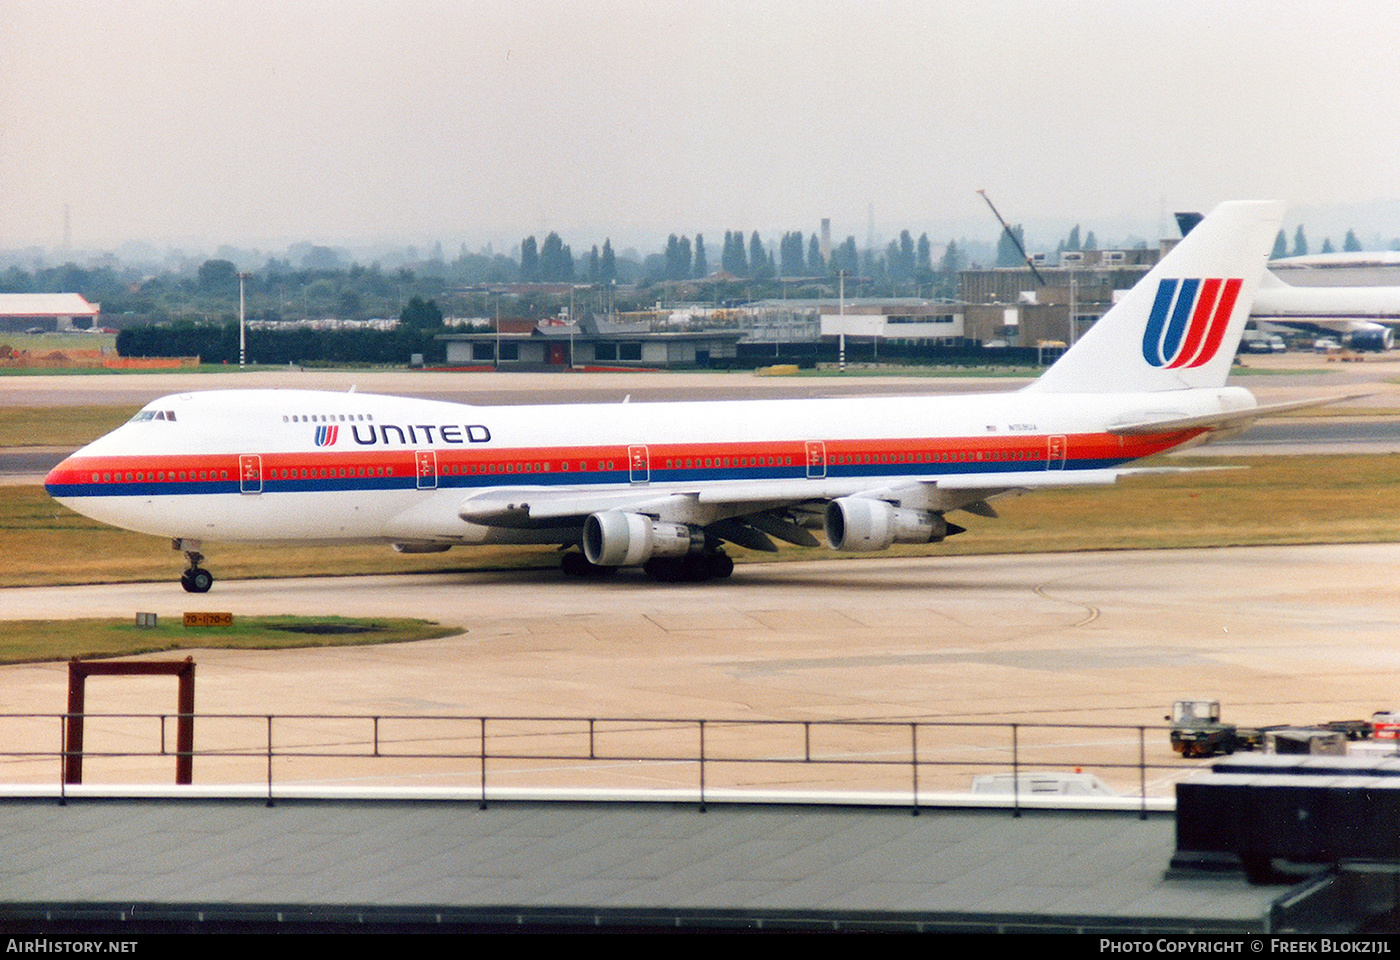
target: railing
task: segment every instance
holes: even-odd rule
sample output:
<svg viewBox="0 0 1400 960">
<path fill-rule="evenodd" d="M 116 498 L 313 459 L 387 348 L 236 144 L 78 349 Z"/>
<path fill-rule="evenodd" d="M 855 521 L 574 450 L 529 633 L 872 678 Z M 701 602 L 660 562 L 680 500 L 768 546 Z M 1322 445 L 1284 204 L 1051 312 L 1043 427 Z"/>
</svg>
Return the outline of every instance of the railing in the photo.
<svg viewBox="0 0 1400 960">
<path fill-rule="evenodd" d="M 194 776 L 199 784 L 264 783 L 270 804 L 277 786 L 298 783 L 408 784 L 462 787 L 487 802 L 491 791 L 528 786 L 690 790 L 702 806 L 719 791 L 731 789 L 798 792 L 879 793 L 906 796 L 914 812 L 932 793 L 966 792 L 974 775 L 1011 773 L 1013 810 L 1032 792 L 1023 775 L 1047 771 L 1093 772 L 1122 796 L 1139 799 L 1144 816 L 1149 797 L 1168 795 L 1174 781 L 1201 768 L 1171 753 L 1165 726 L 856 720 L 815 721 L 461 716 L 457 715 L 195 714 Z M 105 782 L 170 782 L 172 759 L 185 755 L 173 746 L 177 714 L 88 714 L 81 715 L 88 736 L 82 758 L 92 777 Z M 0 714 L 0 781 L 34 783 L 56 777 L 63 796 L 68 727 L 75 714 Z"/>
</svg>

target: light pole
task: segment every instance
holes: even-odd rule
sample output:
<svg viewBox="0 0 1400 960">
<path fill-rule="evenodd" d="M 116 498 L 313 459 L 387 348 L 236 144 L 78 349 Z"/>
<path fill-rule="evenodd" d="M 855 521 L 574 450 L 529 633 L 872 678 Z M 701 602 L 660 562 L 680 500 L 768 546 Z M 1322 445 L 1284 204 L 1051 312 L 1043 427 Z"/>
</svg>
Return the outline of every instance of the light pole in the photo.
<svg viewBox="0 0 1400 960">
<path fill-rule="evenodd" d="M 1070 293 L 1069 316 L 1069 346 L 1073 347 L 1077 341 L 1077 321 L 1076 317 L 1077 307 L 1076 273 L 1075 264 L 1070 265 Z"/>
<path fill-rule="evenodd" d="M 844 373 L 846 368 L 845 339 L 845 310 L 844 281 L 845 273 L 844 269 L 839 272 L 839 300 L 840 306 L 839 311 L 841 316 L 840 327 L 838 356 L 839 364 L 839 372 Z"/>
<path fill-rule="evenodd" d="M 239 365 L 241 371 L 246 368 L 246 329 L 245 306 L 245 281 L 251 275 L 246 272 L 238 272 L 239 284 L 239 324 L 240 332 Z"/>
</svg>

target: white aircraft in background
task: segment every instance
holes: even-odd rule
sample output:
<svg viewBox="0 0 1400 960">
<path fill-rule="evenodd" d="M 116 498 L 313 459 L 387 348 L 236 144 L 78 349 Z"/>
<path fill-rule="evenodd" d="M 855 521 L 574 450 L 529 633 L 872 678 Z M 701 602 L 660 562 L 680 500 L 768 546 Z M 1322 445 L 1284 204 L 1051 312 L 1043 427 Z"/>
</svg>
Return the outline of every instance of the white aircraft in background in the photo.
<svg viewBox="0 0 1400 960">
<path fill-rule="evenodd" d="M 1395 344 L 1392 324 L 1400 323 L 1400 286 L 1295 286 L 1265 269 L 1251 309 L 1250 317 L 1261 332 L 1275 332 L 1280 328 L 1318 334 L 1335 334 L 1346 345 L 1356 350 L 1389 351 Z M 1348 266 L 1395 265 L 1395 254 L 1335 254 L 1289 258 L 1270 262 L 1279 266 L 1307 266 L 1344 268 Z M 1196 213 L 1177 213 L 1176 217 L 1184 237 L 1202 219 Z"/>
<path fill-rule="evenodd" d="M 1266 270 L 1256 295 L 1251 317 L 1261 331 L 1272 332 L 1278 328 L 1337 334 L 1345 344 L 1356 350 L 1390 350 L 1394 345 L 1393 323 L 1400 322 L 1400 287 L 1302 287 L 1290 285 Z"/>
<path fill-rule="evenodd" d="M 1283 211 L 1273 202 L 1234 202 L 1219 206 L 1038 380 L 1020 391 L 992 395 L 486 407 L 354 393 L 263 390 L 179 394 L 154 401 L 123 426 L 69 456 L 46 477 L 47 492 L 68 507 L 107 524 L 166 537 L 190 559 L 181 584 L 191 592 L 207 592 L 212 582 L 199 551 L 209 542 L 382 542 L 404 552 L 435 552 L 458 545 L 545 543 L 564 546 L 563 570 L 583 576 L 638 565 L 662 581 L 727 577 L 734 567 L 722 544 L 774 551 L 773 539 L 816 547 L 812 530 L 823 528 L 829 546 L 841 551 L 873 552 L 897 543 L 932 543 L 963 530 L 946 518 L 957 510 L 995 517 L 989 499 L 1049 487 L 1108 484 L 1132 470 L 1126 464 L 1312 401 L 1260 408 L 1249 391 L 1224 385 Z"/>
</svg>

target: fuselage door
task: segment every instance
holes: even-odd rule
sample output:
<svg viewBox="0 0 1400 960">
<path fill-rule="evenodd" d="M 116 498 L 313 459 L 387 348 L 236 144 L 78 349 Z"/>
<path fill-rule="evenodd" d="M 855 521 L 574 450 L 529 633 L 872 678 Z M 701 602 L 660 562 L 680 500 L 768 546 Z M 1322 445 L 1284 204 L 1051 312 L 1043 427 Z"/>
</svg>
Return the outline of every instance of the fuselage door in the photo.
<svg viewBox="0 0 1400 960">
<path fill-rule="evenodd" d="M 415 463 L 418 489 L 437 489 L 437 466 L 435 450 L 415 450 Z"/>
<path fill-rule="evenodd" d="M 808 479 L 815 479 L 826 478 L 826 462 L 824 441 L 816 440 L 809 440 L 805 442 L 806 454 L 806 475 Z"/>
<path fill-rule="evenodd" d="M 239 455 L 240 492 L 244 494 L 261 494 L 263 485 L 262 478 L 261 459 L 260 455 Z"/>
<path fill-rule="evenodd" d="M 1059 470 L 1064 468 L 1067 455 L 1067 438 L 1062 435 L 1048 436 L 1047 461 L 1047 470 Z"/>
<path fill-rule="evenodd" d="M 628 449 L 629 475 L 630 482 L 634 484 L 642 484 L 649 483 L 649 459 L 648 448 L 644 445 L 630 445 Z"/>
</svg>

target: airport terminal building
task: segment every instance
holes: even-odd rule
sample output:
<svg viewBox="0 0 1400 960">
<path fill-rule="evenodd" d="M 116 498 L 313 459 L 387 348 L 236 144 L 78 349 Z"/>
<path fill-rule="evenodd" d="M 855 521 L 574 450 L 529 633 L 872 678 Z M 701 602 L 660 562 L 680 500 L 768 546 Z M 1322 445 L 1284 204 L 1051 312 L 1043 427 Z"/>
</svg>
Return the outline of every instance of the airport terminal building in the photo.
<svg viewBox="0 0 1400 960">
<path fill-rule="evenodd" d="M 736 345 L 743 335 L 738 331 L 714 330 L 699 332 L 670 331 L 657 333 L 644 324 L 577 324 L 557 326 L 529 321 L 502 321 L 499 331 L 445 334 L 436 338 L 445 343 L 447 367 L 471 367 L 490 366 L 505 369 L 548 369 L 607 366 L 642 368 L 707 367 L 716 362 L 731 366 L 736 356 Z"/>
</svg>

